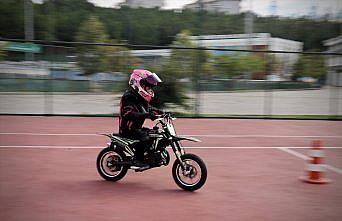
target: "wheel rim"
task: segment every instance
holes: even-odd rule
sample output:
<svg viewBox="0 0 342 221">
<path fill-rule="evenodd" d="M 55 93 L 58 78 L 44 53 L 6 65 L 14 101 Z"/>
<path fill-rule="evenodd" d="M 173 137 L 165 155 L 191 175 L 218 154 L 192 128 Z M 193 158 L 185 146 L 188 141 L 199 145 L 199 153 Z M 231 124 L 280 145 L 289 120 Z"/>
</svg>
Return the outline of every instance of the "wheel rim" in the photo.
<svg viewBox="0 0 342 221">
<path fill-rule="evenodd" d="M 194 186 L 198 183 L 200 182 L 202 175 L 202 171 L 200 166 L 196 161 L 192 160 L 185 160 L 184 162 L 186 166 L 186 170 L 184 172 L 180 164 L 177 165 L 176 172 L 177 178 L 182 185 L 187 186 Z"/>
<path fill-rule="evenodd" d="M 123 161 L 121 156 L 115 152 L 113 151 L 108 151 L 110 152 L 106 152 L 101 158 L 100 163 L 100 168 L 102 173 L 108 177 L 115 177 L 120 174 L 123 169 L 123 166 L 114 166 L 113 163 L 115 162 L 119 162 Z"/>
</svg>

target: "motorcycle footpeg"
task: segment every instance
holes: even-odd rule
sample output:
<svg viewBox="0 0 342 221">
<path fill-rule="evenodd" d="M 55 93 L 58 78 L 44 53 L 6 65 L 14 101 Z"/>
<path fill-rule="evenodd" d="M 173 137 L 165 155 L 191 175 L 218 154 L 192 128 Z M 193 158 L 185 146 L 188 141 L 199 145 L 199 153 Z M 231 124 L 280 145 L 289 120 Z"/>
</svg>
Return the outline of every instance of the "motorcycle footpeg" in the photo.
<svg viewBox="0 0 342 221">
<path fill-rule="evenodd" d="M 152 168 L 148 165 L 141 167 L 131 166 L 131 169 L 134 169 L 135 172 L 142 172 L 146 170 Z"/>
<path fill-rule="evenodd" d="M 114 164 L 112 165 L 119 166 L 131 166 L 132 164 L 132 162 L 130 161 L 123 161 L 121 162 L 117 162 Z"/>
</svg>

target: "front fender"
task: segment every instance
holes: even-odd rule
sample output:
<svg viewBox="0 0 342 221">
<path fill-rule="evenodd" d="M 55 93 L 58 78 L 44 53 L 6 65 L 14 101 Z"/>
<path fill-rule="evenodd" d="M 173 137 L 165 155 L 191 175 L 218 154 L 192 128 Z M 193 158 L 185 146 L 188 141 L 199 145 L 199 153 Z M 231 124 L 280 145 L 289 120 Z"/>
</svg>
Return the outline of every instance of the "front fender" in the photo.
<svg viewBox="0 0 342 221">
<path fill-rule="evenodd" d="M 177 141 L 186 140 L 194 142 L 200 142 L 202 141 L 196 138 L 184 136 L 174 136 L 173 138 Z"/>
<path fill-rule="evenodd" d="M 102 135 L 107 137 L 111 139 L 112 140 L 113 140 L 113 136 L 110 132 L 109 134 L 102 133 L 99 135 Z"/>
</svg>

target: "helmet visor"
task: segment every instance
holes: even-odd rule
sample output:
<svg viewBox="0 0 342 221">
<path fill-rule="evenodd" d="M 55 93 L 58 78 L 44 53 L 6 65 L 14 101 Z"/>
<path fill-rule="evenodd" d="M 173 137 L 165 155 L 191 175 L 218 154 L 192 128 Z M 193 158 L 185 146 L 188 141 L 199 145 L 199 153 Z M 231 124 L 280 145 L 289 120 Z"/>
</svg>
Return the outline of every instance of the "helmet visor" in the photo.
<svg viewBox="0 0 342 221">
<path fill-rule="evenodd" d="M 148 76 L 146 79 L 146 81 L 147 85 L 152 86 L 150 87 L 155 86 L 159 83 L 163 81 L 154 73 L 153 74 Z"/>
</svg>

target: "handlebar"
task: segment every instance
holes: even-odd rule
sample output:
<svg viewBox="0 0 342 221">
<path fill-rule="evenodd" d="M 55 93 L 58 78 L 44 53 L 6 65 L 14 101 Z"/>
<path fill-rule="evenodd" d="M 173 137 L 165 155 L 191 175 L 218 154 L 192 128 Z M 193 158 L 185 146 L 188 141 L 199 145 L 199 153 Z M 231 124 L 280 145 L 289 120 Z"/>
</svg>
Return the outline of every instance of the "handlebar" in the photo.
<svg viewBox="0 0 342 221">
<path fill-rule="evenodd" d="M 159 117 L 155 120 L 161 121 L 165 119 L 166 118 L 171 118 L 169 119 L 174 120 L 177 118 L 174 118 L 171 116 L 171 112 L 165 112 L 165 113 L 160 115 L 156 115 L 154 116 Z"/>
</svg>

